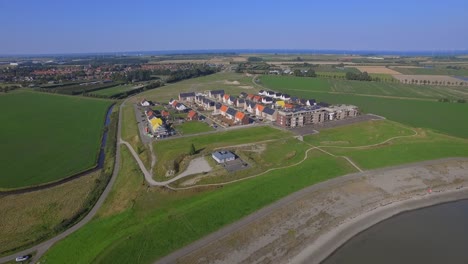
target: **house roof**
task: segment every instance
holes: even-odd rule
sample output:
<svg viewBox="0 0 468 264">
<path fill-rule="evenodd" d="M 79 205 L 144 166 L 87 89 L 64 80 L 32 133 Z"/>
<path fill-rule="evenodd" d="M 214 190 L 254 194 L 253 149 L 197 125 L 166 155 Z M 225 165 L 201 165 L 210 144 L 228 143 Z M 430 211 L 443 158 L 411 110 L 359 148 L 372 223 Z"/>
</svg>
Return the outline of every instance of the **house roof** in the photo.
<svg viewBox="0 0 468 264">
<path fill-rule="evenodd" d="M 231 96 L 230 95 L 229 99 L 231 102 L 235 102 L 236 98 L 237 97 Z"/>
<path fill-rule="evenodd" d="M 278 100 L 280 101 L 276 101 L 276 105 L 283 107 L 284 107 L 285 103 L 284 101 Z"/>
<path fill-rule="evenodd" d="M 292 108 L 290 109 L 294 108 L 294 105 L 293 104 L 285 103 L 284 108 Z"/>
<path fill-rule="evenodd" d="M 229 100 L 230 95 L 228 94 L 224 94 L 224 97 L 223 98 L 227 100 L 228 98 Z"/>
<path fill-rule="evenodd" d="M 265 101 L 267 101 L 271 102 L 272 100 L 272 98 L 270 97 L 263 97 L 264 102 Z"/>
<path fill-rule="evenodd" d="M 221 103 L 216 103 L 215 106 L 216 109 L 220 109 L 222 107 Z"/>
<path fill-rule="evenodd" d="M 240 111 L 238 111 L 235 116 L 235 118 L 241 120 L 245 117 L 245 113 L 244 113 Z"/>
<path fill-rule="evenodd" d="M 263 112 L 265 108 L 266 107 L 260 104 L 257 104 L 256 107 L 260 112 Z"/>
<path fill-rule="evenodd" d="M 178 103 L 175 99 L 172 104 L 173 107 L 176 107 Z"/>
<path fill-rule="evenodd" d="M 225 112 L 229 109 L 228 108 L 226 105 L 222 105 L 220 109 L 220 111 Z"/>
<path fill-rule="evenodd" d="M 248 94 L 247 97 L 249 99 L 253 99 L 255 95 L 253 94 Z"/>
<path fill-rule="evenodd" d="M 274 114 L 276 110 L 275 110 L 271 108 L 266 107 L 263 111 L 265 114 L 272 115 Z"/>
<path fill-rule="evenodd" d="M 210 93 L 212 95 L 224 94 L 224 90 L 211 90 Z"/>
<path fill-rule="evenodd" d="M 169 116 L 170 114 L 168 111 L 162 110 L 161 113 L 162 116 Z"/>
<path fill-rule="evenodd" d="M 220 160 L 223 160 L 231 158 L 235 158 L 235 156 L 232 152 L 228 151 L 216 151 L 211 154 Z"/>
<path fill-rule="evenodd" d="M 235 116 L 237 112 L 238 111 L 232 108 L 228 108 L 228 111 L 227 109 L 226 114 L 228 114 L 232 116 Z"/>
<path fill-rule="evenodd" d="M 255 100 L 261 100 L 261 96 L 260 96 L 257 95 L 252 98 Z"/>
<path fill-rule="evenodd" d="M 240 103 L 245 103 L 245 100 L 243 99 L 238 99 L 237 102 Z"/>
<path fill-rule="evenodd" d="M 188 118 L 192 118 L 196 116 L 197 114 L 198 113 L 193 110 L 190 110 L 188 114 Z"/>
<path fill-rule="evenodd" d="M 194 97 L 195 95 L 195 93 L 193 92 L 190 92 L 186 93 L 180 93 L 179 96 L 182 97 Z"/>
</svg>

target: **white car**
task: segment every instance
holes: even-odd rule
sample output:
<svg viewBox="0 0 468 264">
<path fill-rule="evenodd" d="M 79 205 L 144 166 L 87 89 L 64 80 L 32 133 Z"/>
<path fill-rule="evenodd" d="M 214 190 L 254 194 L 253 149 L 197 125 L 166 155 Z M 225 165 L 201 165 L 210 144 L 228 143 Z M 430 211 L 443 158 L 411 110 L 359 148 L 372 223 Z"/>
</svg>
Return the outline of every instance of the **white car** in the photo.
<svg viewBox="0 0 468 264">
<path fill-rule="evenodd" d="M 25 255 L 23 256 L 19 256 L 15 258 L 16 262 L 22 262 L 27 260 L 31 257 L 29 255 Z"/>
</svg>

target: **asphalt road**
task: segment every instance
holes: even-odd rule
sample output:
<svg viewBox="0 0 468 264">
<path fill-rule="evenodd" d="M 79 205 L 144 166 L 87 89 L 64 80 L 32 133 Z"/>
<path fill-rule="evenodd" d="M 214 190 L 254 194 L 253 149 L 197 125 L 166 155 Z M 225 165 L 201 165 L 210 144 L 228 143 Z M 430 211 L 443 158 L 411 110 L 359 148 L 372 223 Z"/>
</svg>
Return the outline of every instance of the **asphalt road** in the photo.
<svg viewBox="0 0 468 264">
<path fill-rule="evenodd" d="M 113 173 L 111 178 L 108 184 L 98 200 L 94 206 L 88 214 L 79 222 L 70 228 L 56 236 L 50 239 L 28 249 L 18 252 L 11 255 L 0 258 L 0 263 L 4 263 L 6 262 L 15 260 L 16 257 L 22 255 L 28 255 L 36 252 L 35 256 L 32 258 L 31 263 L 36 263 L 45 252 L 55 243 L 66 237 L 82 227 L 90 221 L 96 214 L 99 209 L 100 209 L 111 190 L 114 183 L 119 172 L 120 164 L 120 144 L 117 143 L 116 150 L 116 158 Z M 127 99 L 121 104 L 119 111 L 119 116 L 118 125 L 117 138 L 121 138 L 121 131 L 122 109 Z"/>
</svg>

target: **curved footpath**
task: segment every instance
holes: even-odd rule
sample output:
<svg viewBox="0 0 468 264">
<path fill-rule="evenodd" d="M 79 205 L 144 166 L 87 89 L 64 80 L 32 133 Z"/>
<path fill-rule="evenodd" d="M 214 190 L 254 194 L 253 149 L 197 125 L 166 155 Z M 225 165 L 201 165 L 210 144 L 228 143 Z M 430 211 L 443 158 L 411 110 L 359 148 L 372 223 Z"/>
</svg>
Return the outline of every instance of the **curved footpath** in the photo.
<svg viewBox="0 0 468 264">
<path fill-rule="evenodd" d="M 4 263 L 6 262 L 15 260 L 16 256 L 27 255 L 36 252 L 35 256 L 31 259 L 31 263 L 37 262 L 42 255 L 55 243 L 62 239 L 71 234 L 82 227 L 90 221 L 96 214 L 99 209 L 100 209 L 111 190 L 114 183 L 119 172 L 120 164 L 120 144 L 116 143 L 116 154 L 114 168 L 113 173 L 109 182 L 105 189 L 98 200 L 94 206 L 90 211 L 83 219 L 73 226 L 62 233 L 50 239 L 28 249 L 15 253 L 11 255 L 0 258 L 0 263 Z M 129 99 L 126 99 L 121 105 L 119 110 L 119 114 L 117 134 L 117 138 L 121 138 L 121 131 L 122 109 L 125 103 Z"/>
<path fill-rule="evenodd" d="M 161 259 L 156 263 L 261 263 L 265 261 L 276 263 L 319 263 L 351 237 L 376 223 L 401 212 L 445 202 L 468 198 L 468 193 L 465 187 L 468 183 L 468 158 L 448 158 L 390 167 L 345 175 L 307 187 L 284 198 L 179 250 Z"/>
</svg>

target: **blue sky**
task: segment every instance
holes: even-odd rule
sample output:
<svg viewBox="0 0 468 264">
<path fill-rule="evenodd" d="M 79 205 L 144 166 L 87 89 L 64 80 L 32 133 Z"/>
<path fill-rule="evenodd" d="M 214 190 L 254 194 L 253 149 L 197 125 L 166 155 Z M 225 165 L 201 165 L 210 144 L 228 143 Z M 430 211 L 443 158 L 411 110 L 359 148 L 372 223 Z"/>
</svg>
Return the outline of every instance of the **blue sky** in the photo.
<svg viewBox="0 0 468 264">
<path fill-rule="evenodd" d="M 439 50 L 468 49 L 468 1 L 459 0 L 429 1 L 394 0 L 384 4 L 379 1 L 320 1 L 284 0 L 280 1 L 240 0 L 231 1 L 197 0 L 112 1 L 30 0 L 0 0 L 0 37 L 0 54 L 67 53 L 130 51 L 227 49 L 335 49 L 358 50 Z"/>
</svg>

